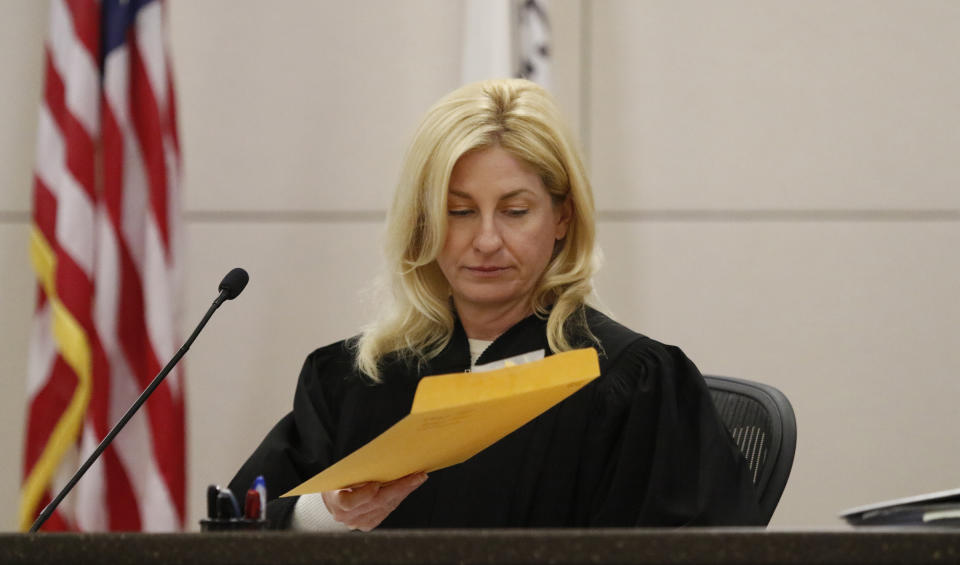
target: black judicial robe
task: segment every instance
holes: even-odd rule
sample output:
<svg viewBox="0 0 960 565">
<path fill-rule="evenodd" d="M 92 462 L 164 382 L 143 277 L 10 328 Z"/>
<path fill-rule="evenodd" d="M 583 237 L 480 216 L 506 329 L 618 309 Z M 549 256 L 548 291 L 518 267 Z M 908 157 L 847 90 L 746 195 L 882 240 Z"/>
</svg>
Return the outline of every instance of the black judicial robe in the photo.
<svg viewBox="0 0 960 565">
<path fill-rule="evenodd" d="M 534 420 L 462 464 L 436 471 L 378 526 L 382 528 L 503 527 L 561 527 L 765 525 L 758 515 L 757 496 L 744 461 L 716 412 L 705 384 L 695 365 L 676 347 L 665 345 L 630 330 L 587 307 L 587 324 L 600 343 L 601 376 Z M 408 414 L 419 379 L 423 376 L 466 371 L 470 365 L 468 339 L 458 322 L 451 341 L 438 357 L 419 367 L 394 359 L 385 361 L 381 384 L 374 384 L 355 370 L 348 340 L 315 350 L 304 362 L 291 411 L 271 430 L 229 485 L 234 492 L 245 492 L 257 474 L 264 475 L 270 497 L 279 496 L 365 444 Z M 530 315 L 496 339 L 477 361 L 477 365 L 540 349 L 550 354 L 544 319 Z M 296 498 L 270 500 L 267 513 L 273 527 L 287 527 Z M 573 342 L 579 346 L 591 346 L 585 337 Z"/>
</svg>

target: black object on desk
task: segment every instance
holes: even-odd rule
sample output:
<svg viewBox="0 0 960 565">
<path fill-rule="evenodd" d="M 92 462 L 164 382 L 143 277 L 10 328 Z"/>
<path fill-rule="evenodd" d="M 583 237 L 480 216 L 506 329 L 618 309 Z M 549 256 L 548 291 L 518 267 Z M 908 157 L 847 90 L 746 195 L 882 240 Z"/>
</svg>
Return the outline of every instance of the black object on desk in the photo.
<svg viewBox="0 0 960 565">
<path fill-rule="evenodd" d="M 960 528 L 960 489 L 953 489 L 872 504 L 851 509 L 842 513 L 841 517 L 854 526 L 915 526 Z"/>
<path fill-rule="evenodd" d="M 222 488 L 216 485 L 210 485 L 207 490 L 207 505 L 208 513 L 207 518 L 200 521 L 201 531 L 208 531 L 263 530 L 267 528 L 268 522 L 262 517 L 259 495 L 253 490 L 248 491 L 244 506 L 242 511 L 236 498 L 228 488 Z M 252 491 L 257 498 L 256 503 L 252 503 L 249 495 Z"/>
</svg>

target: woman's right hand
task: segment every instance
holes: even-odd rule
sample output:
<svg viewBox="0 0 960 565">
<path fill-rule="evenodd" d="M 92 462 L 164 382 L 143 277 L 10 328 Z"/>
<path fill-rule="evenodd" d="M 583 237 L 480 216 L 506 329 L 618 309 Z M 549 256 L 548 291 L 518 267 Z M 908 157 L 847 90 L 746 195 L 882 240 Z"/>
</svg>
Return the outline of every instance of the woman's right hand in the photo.
<svg viewBox="0 0 960 565">
<path fill-rule="evenodd" d="M 376 527 L 412 492 L 427 480 L 427 474 L 422 472 L 413 474 L 385 483 L 371 482 L 322 493 L 323 500 L 333 518 L 353 529 L 369 531 Z"/>
</svg>

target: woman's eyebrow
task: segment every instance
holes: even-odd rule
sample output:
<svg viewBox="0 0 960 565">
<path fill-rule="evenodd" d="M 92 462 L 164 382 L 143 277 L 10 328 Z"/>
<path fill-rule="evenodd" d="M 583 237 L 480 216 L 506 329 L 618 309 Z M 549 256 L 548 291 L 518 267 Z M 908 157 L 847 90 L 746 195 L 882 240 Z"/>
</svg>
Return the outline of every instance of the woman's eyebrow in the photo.
<svg viewBox="0 0 960 565">
<path fill-rule="evenodd" d="M 504 200 L 527 194 L 533 194 L 533 191 L 527 188 L 520 188 L 511 191 L 501 196 L 498 200 Z M 451 188 L 447 191 L 451 195 L 466 199 L 473 199 L 472 195 L 457 189 Z"/>
<path fill-rule="evenodd" d="M 500 197 L 500 200 L 505 200 L 519 196 L 527 194 L 533 194 L 532 190 L 525 188 L 520 188 L 507 193 Z"/>
<path fill-rule="evenodd" d="M 451 195 L 456 196 L 467 199 L 472 199 L 471 195 L 465 192 L 452 188 L 447 191 Z"/>
</svg>

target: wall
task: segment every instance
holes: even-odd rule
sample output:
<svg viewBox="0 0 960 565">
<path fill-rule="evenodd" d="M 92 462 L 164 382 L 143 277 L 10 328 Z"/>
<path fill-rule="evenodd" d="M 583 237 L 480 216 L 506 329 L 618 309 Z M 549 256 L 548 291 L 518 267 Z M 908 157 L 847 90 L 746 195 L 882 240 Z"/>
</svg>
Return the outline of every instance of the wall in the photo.
<svg viewBox="0 0 960 565">
<path fill-rule="evenodd" d="M 626 322 L 661 339 L 682 345 L 703 371 L 761 380 L 781 388 L 793 402 L 799 424 L 798 448 L 792 476 L 773 525 L 837 525 L 835 514 L 849 507 L 920 492 L 956 487 L 960 456 L 946 447 L 957 443 L 951 415 L 960 387 L 956 374 L 960 364 L 960 269 L 955 251 L 960 243 L 960 172 L 954 159 L 960 146 L 960 69 L 952 62 L 960 44 L 960 4 L 950 2 L 848 1 L 807 2 L 727 0 L 720 2 L 597 2 L 589 4 L 591 65 L 588 137 L 600 209 L 606 212 L 601 234 L 609 264 L 599 283 L 609 305 Z"/>
<path fill-rule="evenodd" d="M 35 298 L 34 281 L 28 257 L 28 242 L 33 159 L 43 68 L 43 40 L 48 7 L 44 3 L 21 0 L 7 3 L 3 6 L 7 13 L 0 21 L 0 158 L 0 285 L 0 453 L 0 504 L 0 530 L 13 530 L 16 525 L 22 453 L 27 356 L 32 309 Z"/>
<path fill-rule="evenodd" d="M 862 502 L 957 486 L 952 416 L 957 384 L 960 271 L 954 250 L 960 245 L 960 174 L 949 158 L 960 152 L 960 72 L 953 61 L 960 35 L 960 5 L 947 1 L 604 1 L 554 1 L 556 95 L 582 137 L 595 184 L 606 265 L 596 283 L 604 302 L 623 322 L 658 339 L 681 345 L 705 372 L 762 380 L 783 389 L 794 403 L 801 431 L 794 473 L 773 522 L 775 526 L 836 526 L 836 512 Z M 173 2 L 169 6 L 185 171 L 185 214 L 188 246 L 184 331 L 201 317 L 223 273 L 237 264 L 249 269 L 252 281 L 241 299 L 224 307 L 188 355 L 190 522 L 199 518 L 206 483 L 225 482 L 270 425 L 289 409 L 299 363 L 312 348 L 355 333 L 371 309 L 362 292 L 379 269 L 380 225 L 406 142 L 424 109 L 458 83 L 461 3 L 443 0 L 395 2 Z M 33 148 L 47 6 L 28 0 L 8 0 L 8 16 L 0 21 L 0 183 L 0 395 L 0 447 L 11 454 L 0 467 L 0 529 L 13 529 L 22 442 L 24 379 L 33 287 L 26 250 Z"/>
</svg>

